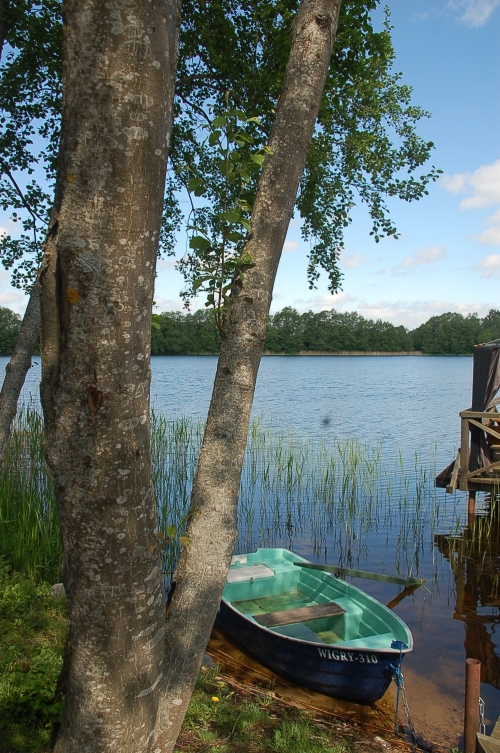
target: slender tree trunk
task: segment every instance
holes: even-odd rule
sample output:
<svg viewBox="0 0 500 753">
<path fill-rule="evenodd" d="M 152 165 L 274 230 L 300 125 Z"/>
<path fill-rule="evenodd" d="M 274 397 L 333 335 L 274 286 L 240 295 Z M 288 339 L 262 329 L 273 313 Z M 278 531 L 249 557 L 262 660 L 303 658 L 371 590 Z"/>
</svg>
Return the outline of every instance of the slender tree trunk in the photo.
<svg viewBox="0 0 500 753">
<path fill-rule="evenodd" d="M 0 61 L 1 59 L 6 35 L 8 31 L 9 21 L 8 17 L 10 8 L 10 0 L 0 0 Z"/>
<path fill-rule="evenodd" d="M 163 687 L 156 732 L 155 753 L 168 753 L 173 749 L 200 665 L 202 651 L 208 640 L 221 595 L 237 535 L 236 514 L 241 472 L 255 385 L 264 343 L 266 326 L 276 272 L 318 112 L 335 36 L 341 0 L 302 0 L 291 34 L 291 52 L 269 142 L 273 154 L 266 161 L 259 185 L 252 217 L 252 232 L 244 249 L 252 256 L 253 263 L 242 281 L 235 284 L 226 323 L 205 434 L 192 494 L 190 518 L 187 534 L 190 544 L 183 552 L 175 577 L 175 588 L 167 616 L 166 657 L 168 670 Z"/>
<path fill-rule="evenodd" d="M 62 127 L 54 209 L 52 213 L 41 275 L 42 331 L 42 403 L 45 417 L 46 453 L 54 480 L 63 544 L 63 580 L 68 599 L 70 622 L 66 661 L 67 681 L 63 718 L 55 746 L 56 753 L 145 753 L 149 750 L 155 723 L 163 657 L 164 615 L 161 567 L 149 445 L 150 330 L 156 255 L 161 219 L 171 119 L 179 19 L 179 0 L 64 0 L 64 22 Z"/>
<path fill-rule="evenodd" d="M 40 288 L 38 278 L 32 289 L 28 304 L 10 362 L 6 365 L 6 375 L 0 393 L 0 465 L 3 461 L 4 451 L 17 410 L 19 396 L 26 378 L 27 372 L 31 365 L 31 358 L 40 338 Z M 9 18 L 10 4 L 9 0 L 0 0 L 0 61 L 2 57 L 5 40 L 9 25 Z"/>
<path fill-rule="evenodd" d="M 19 396 L 25 380 L 27 372 L 31 365 L 31 358 L 40 338 L 40 287 L 37 279 L 33 287 L 10 362 L 6 365 L 6 375 L 0 393 L 0 465 L 3 460 L 5 446 L 9 436 L 12 423 L 16 415 Z"/>
</svg>

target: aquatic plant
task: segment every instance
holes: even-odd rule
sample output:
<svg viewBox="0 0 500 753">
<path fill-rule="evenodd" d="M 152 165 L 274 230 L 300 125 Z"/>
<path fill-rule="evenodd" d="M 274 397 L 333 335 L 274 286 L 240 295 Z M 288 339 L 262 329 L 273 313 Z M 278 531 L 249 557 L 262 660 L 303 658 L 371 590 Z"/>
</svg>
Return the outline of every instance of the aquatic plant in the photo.
<svg viewBox="0 0 500 753">
<path fill-rule="evenodd" d="M 454 497 L 445 499 L 433 488 L 434 458 L 421 458 L 417 453 L 408 463 L 402 455 L 392 456 L 384 452 L 383 442 L 372 447 L 356 439 L 316 441 L 297 436 L 291 430 L 287 433 L 274 431 L 258 420 L 251 424 L 242 477 L 238 512 L 239 536 L 237 551 L 247 551 L 260 546 L 282 545 L 290 548 L 305 547 L 319 558 L 328 559 L 343 565 L 358 566 L 368 560 L 374 533 L 380 546 L 395 550 L 395 566 L 398 571 L 416 574 L 426 544 L 432 549 L 435 531 L 448 532 L 462 527 L 462 510 Z M 59 578 L 60 540 L 52 486 L 44 461 L 42 420 L 35 410 L 27 408 L 22 410 L 17 420 L 0 473 L 0 552 L 14 569 L 35 573 L 53 581 Z M 163 554 L 165 576 L 168 581 L 179 555 L 196 465 L 203 435 L 204 424 L 186 419 L 171 420 L 153 411 L 151 417 L 151 441 L 154 479 L 159 511 L 159 539 Z"/>
</svg>

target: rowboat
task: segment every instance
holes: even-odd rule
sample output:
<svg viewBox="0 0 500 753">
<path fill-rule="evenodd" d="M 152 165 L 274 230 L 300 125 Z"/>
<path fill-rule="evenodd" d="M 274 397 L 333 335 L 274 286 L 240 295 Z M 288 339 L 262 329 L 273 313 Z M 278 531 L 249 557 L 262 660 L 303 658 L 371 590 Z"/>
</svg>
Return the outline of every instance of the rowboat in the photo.
<svg viewBox="0 0 500 753">
<path fill-rule="evenodd" d="M 311 564 L 305 559 L 288 550 L 259 548 L 255 553 L 233 556 L 216 621 L 222 629 L 262 663 L 281 676 L 297 684 L 328 695 L 367 702 L 376 701 L 383 696 L 405 653 L 412 651 L 412 635 L 405 623 L 385 606 L 352 584 Z"/>
</svg>

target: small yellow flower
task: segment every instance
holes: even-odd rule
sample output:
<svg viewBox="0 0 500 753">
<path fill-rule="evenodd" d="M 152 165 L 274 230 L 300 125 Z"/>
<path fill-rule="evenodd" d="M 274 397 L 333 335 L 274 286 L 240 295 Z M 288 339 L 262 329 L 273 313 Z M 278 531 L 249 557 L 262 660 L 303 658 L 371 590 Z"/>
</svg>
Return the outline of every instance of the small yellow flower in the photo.
<svg viewBox="0 0 500 753">
<path fill-rule="evenodd" d="M 226 683 L 224 682 L 218 682 L 218 684 L 220 688 L 224 688 L 226 687 Z"/>
<path fill-rule="evenodd" d="M 216 696 L 212 696 L 211 700 L 213 701 L 211 702 L 217 703 L 219 702 L 219 698 Z"/>
</svg>

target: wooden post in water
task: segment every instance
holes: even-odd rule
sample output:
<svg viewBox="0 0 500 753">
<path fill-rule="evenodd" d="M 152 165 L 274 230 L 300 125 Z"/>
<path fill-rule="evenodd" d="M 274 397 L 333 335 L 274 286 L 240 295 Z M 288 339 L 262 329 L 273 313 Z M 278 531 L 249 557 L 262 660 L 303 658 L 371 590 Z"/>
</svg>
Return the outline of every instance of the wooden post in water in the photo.
<svg viewBox="0 0 500 753">
<path fill-rule="evenodd" d="M 479 723 L 480 719 L 479 710 L 480 684 L 480 678 L 481 664 L 479 660 L 471 658 L 466 659 L 465 705 L 464 728 L 464 753 L 475 753 L 476 749 L 476 734 L 479 730 Z"/>
<path fill-rule="evenodd" d="M 475 506 L 476 492 L 469 490 L 468 503 L 468 524 L 469 530 L 472 526 L 474 521 L 475 510 Z"/>
</svg>

